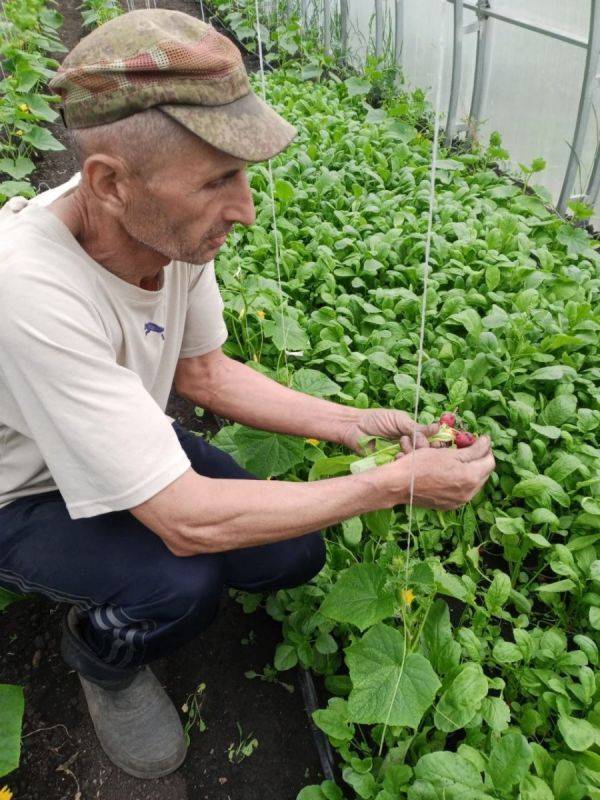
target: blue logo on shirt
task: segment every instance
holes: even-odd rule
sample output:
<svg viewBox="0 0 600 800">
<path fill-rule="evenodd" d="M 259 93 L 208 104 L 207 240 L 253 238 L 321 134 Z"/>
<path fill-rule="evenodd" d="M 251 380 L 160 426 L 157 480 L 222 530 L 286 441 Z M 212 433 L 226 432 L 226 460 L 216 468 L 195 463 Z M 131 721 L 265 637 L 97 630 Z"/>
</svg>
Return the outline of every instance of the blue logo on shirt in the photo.
<svg viewBox="0 0 600 800">
<path fill-rule="evenodd" d="M 163 335 L 164 327 L 161 326 L 151 321 L 147 321 L 144 326 L 146 336 L 149 333 L 155 332 L 156 333 L 160 333 L 162 339 L 165 340 L 164 333 Z"/>
</svg>

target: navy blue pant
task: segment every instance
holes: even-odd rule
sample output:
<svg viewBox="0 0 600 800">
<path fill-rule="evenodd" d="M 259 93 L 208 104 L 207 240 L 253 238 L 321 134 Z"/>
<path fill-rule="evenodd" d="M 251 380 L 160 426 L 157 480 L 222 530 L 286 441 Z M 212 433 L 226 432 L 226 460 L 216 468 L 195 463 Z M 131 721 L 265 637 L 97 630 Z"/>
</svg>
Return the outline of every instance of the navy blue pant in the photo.
<svg viewBox="0 0 600 800">
<path fill-rule="evenodd" d="M 18 499 L 0 509 L 0 585 L 17 592 L 35 593 L 76 605 L 83 611 L 82 637 L 90 649 L 102 662 L 120 669 L 134 669 L 172 652 L 206 628 L 214 618 L 224 586 L 255 592 L 295 587 L 307 581 L 323 568 L 325 554 L 324 541 L 318 532 L 279 542 L 220 553 L 177 558 L 159 538 L 126 510 L 72 521 L 58 490 Z M 174 428 L 195 472 L 211 478 L 254 478 L 228 455 L 175 423 Z"/>
</svg>

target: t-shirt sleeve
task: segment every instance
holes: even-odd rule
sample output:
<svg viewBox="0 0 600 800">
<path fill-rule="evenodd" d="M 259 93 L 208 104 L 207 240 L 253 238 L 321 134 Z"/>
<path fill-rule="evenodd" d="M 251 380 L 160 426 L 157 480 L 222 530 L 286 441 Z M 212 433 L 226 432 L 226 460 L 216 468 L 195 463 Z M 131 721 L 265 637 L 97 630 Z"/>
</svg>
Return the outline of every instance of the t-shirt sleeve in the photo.
<svg viewBox="0 0 600 800">
<path fill-rule="evenodd" d="M 0 299 L 0 366 L 5 384 L 14 397 L 22 415 L 20 432 L 34 440 L 60 492 L 73 519 L 131 508 L 148 499 L 177 479 L 190 467 L 190 462 L 166 416 L 134 372 L 118 364 L 115 353 L 98 311 L 91 300 L 69 286 L 58 286 L 51 280 L 28 275 L 25 270 L 4 281 Z"/>
<path fill-rule="evenodd" d="M 185 358 L 202 355 L 221 346 L 227 339 L 227 330 L 223 316 L 224 305 L 215 276 L 214 260 L 203 265 L 193 265 L 191 269 L 186 317 L 182 344 L 179 357 Z"/>
</svg>

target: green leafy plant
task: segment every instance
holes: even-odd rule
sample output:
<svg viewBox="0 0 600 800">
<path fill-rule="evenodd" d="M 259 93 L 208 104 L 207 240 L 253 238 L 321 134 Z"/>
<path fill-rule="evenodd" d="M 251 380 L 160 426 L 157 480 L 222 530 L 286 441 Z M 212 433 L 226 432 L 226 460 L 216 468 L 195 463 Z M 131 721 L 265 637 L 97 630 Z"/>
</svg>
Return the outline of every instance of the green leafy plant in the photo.
<svg viewBox="0 0 600 800">
<path fill-rule="evenodd" d="M 59 116 L 52 106 L 59 98 L 43 92 L 44 85 L 59 65 L 48 53 L 67 52 L 58 37 L 58 30 L 62 24 L 62 15 L 47 0 L 8 0 L 3 7 L 3 14 L 0 20 L 0 60 L 2 64 L 2 78 L 0 82 L 0 175 L 0 193 L 0 205 L 14 195 L 33 196 L 34 190 L 27 177 L 35 170 L 34 158 L 37 151 L 60 150 L 64 147 L 43 125 L 54 120 Z"/>
<path fill-rule="evenodd" d="M 600 539 L 600 429 L 598 352 L 600 265 L 596 241 L 548 210 L 542 190 L 526 193 L 494 168 L 506 155 L 497 136 L 486 150 L 440 152 L 426 313 L 420 422 L 433 422 L 443 408 L 460 408 L 465 427 L 492 437 L 498 467 L 485 489 L 467 508 L 445 514 L 414 508 L 411 545 L 407 550 L 408 518 L 403 507 L 353 518 L 326 531 L 327 565 L 312 583 L 251 601 L 248 611 L 260 604 L 282 624 L 283 640 L 275 653 L 275 667 L 284 672 L 297 664 L 322 675 L 330 697 L 314 717 L 337 751 L 345 789 L 326 783 L 304 789 L 299 798 L 357 797 L 378 800 L 481 796 L 504 798 L 561 796 L 567 775 L 581 796 L 597 797 L 600 773 L 597 750 L 599 696 L 595 676 L 600 609 L 598 550 Z M 263 164 L 249 170 L 257 208 L 256 226 L 238 232 L 217 263 L 231 336 L 226 351 L 277 380 L 309 393 L 360 407 L 413 408 L 429 189 L 431 130 L 423 96 L 398 93 L 376 109 L 364 101 L 370 88 L 354 81 L 307 84 L 288 70 L 268 75 L 269 100 L 301 130 L 296 145 L 273 163 L 283 297 L 279 293 L 273 249 L 268 175 Z M 260 476 L 302 480 L 346 473 L 359 458 L 327 443 L 281 436 L 233 425 L 223 428 L 212 441 Z"/>
<path fill-rule="evenodd" d="M 190 744 L 190 733 L 195 728 L 200 732 L 204 732 L 207 727 L 202 715 L 202 707 L 205 698 L 206 684 L 201 682 L 193 693 L 189 694 L 182 706 L 182 711 L 186 717 L 184 725 L 184 734 L 188 747 Z"/>
<path fill-rule="evenodd" d="M 0 684 L 0 778 L 17 768 L 19 764 L 21 747 L 21 733 L 24 708 L 24 697 L 22 687 L 8 684 Z M 4 611 L 10 604 L 21 599 L 18 595 L 0 588 L 0 612 Z"/>
<path fill-rule="evenodd" d="M 523 184 L 523 192 L 526 192 L 529 185 L 530 180 L 533 175 L 542 172 L 546 169 L 546 162 L 541 156 L 533 159 L 529 166 L 519 162 L 519 167 L 524 178 Z"/>
<path fill-rule="evenodd" d="M 85 0 L 79 7 L 82 13 L 83 23 L 86 27 L 96 27 L 122 14 L 123 10 L 119 0 Z"/>
<path fill-rule="evenodd" d="M 233 764 L 239 764 L 246 758 L 250 757 L 259 745 L 258 741 L 251 732 L 249 735 L 244 735 L 241 724 L 236 722 L 239 740 L 231 743 L 228 748 L 228 760 Z"/>
</svg>

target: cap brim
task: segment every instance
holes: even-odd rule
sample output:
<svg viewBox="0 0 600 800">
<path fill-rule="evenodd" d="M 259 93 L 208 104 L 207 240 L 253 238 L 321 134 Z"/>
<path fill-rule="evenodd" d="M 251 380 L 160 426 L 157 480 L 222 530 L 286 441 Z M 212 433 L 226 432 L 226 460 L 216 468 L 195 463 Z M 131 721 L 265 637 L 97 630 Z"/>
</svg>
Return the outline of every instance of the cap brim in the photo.
<svg viewBox="0 0 600 800">
<path fill-rule="evenodd" d="M 175 104 L 162 104 L 157 107 L 190 131 L 218 149 L 242 160 L 252 162 L 263 161 L 273 157 L 284 150 L 291 142 L 297 134 L 297 130 L 254 93 L 250 93 L 228 104 L 216 106 L 206 106 Z"/>
</svg>

